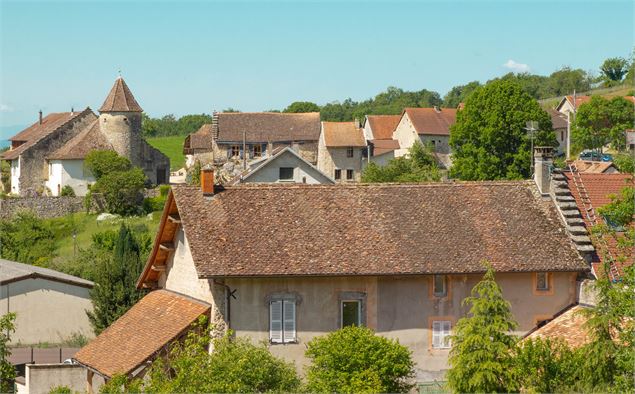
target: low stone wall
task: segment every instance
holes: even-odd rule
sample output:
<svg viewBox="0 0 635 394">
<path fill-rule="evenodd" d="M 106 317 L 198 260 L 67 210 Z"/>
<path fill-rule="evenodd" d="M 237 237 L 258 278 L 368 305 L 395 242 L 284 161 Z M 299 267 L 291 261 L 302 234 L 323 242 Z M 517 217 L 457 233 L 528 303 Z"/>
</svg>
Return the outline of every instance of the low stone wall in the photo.
<svg viewBox="0 0 635 394">
<path fill-rule="evenodd" d="M 27 364 L 25 370 L 25 382 L 24 387 L 19 387 L 19 390 L 29 394 L 47 394 L 53 387 L 65 386 L 71 389 L 72 392 L 85 392 L 87 388 L 87 370 L 83 367 L 79 365 L 65 364 Z M 103 378 L 96 375 L 93 379 L 93 388 L 94 392 L 98 391 L 100 386 L 104 383 Z"/>
<path fill-rule="evenodd" d="M 83 211 L 84 209 L 83 197 L 21 197 L 19 198 L 9 198 L 4 200 L 0 200 L 0 219 L 6 219 L 10 218 L 18 212 L 22 210 L 29 210 L 33 212 L 39 217 L 44 218 L 48 218 L 64 216 L 71 213 Z"/>
</svg>

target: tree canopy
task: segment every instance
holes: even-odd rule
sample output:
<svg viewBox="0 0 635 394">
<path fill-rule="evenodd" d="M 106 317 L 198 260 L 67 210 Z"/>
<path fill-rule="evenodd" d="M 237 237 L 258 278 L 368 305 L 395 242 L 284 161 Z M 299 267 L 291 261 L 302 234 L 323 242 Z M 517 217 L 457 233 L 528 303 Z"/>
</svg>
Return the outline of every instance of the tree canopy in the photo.
<svg viewBox="0 0 635 394">
<path fill-rule="evenodd" d="M 552 128 L 551 118 L 528 93 L 526 93 L 518 82 L 503 79 L 491 82 L 484 86 L 476 89 L 467 99 L 463 110 L 457 112 L 457 122 L 451 127 L 450 144 L 453 150 L 453 164 L 450 170 L 451 176 L 464 180 L 521 179 L 530 177 L 531 157 L 531 140 L 525 128 L 528 121 L 538 121 L 539 127 L 534 136 L 534 146 L 543 145 L 555 146 L 557 143 Z"/>
<path fill-rule="evenodd" d="M 203 124 L 211 123 L 212 117 L 207 114 L 195 114 L 185 115 L 177 119 L 173 114 L 166 115 L 161 118 L 150 118 L 145 112 L 142 116 L 142 132 L 145 137 L 154 137 L 180 135 L 181 136 L 196 132 Z"/>
<path fill-rule="evenodd" d="M 464 85 L 459 85 L 452 88 L 444 97 L 444 106 L 451 108 L 457 108 L 460 103 L 465 101 L 468 96 L 477 88 L 481 86 L 481 83 L 478 81 L 474 81 Z"/>
<path fill-rule="evenodd" d="M 602 75 L 609 86 L 613 84 L 621 82 L 624 76 L 627 74 L 629 65 L 628 61 L 626 59 L 619 57 L 612 57 L 614 58 L 609 58 L 604 61 L 600 68 Z"/>
<path fill-rule="evenodd" d="M 610 100 L 600 96 L 592 96 L 590 101 L 583 104 L 578 108 L 572 130 L 572 135 L 573 142 L 581 148 L 586 149 L 602 150 L 604 146 L 610 143 L 613 148 L 619 150 L 623 150 L 626 145 L 626 137 L 625 130 L 632 128 L 633 116 L 633 104 L 622 97 L 615 97 Z"/>
<path fill-rule="evenodd" d="M 317 104 L 310 102 L 300 101 L 296 101 L 291 104 L 281 112 L 290 113 L 300 113 L 315 112 L 319 112 L 320 108 Z"/>
<path fill-rule="evenodd" d="M 428 146 L 426 147 L 421 143 L 417 141 L 409 150 L 409 155 L 391 159 L 387 165 L 383 167 L 371 162 L 363 171 L 361 181 L 369 183 L 404 182 L 414 182 L 439 181 L 441 178 L 441 174 L 437 165 L 436 159 L 432 152 L 432 148 Z"/>
</svg>

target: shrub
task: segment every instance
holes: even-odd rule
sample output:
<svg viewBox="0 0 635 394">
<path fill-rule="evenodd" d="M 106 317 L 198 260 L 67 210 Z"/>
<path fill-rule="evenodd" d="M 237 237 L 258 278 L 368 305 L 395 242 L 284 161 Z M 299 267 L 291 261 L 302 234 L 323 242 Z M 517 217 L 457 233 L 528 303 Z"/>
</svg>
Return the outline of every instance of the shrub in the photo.
<svg viewBox="0 0 635 394">
<path fill-rule="evenodd" d="M 61 190 L 61 191 L 60 195 L 63 197 L 75 197 L 76 195 L 73 188 L 69 185 L 65 185 Z"/>
<path fill-rule="evenodd" d="M 0 257 L 24 263 L 45 266 L 54 256 L 56 248 L 55 241 L 55 235 L 51 228 L 50 224 L 38 217 L 30 211 L 20 211 L 12 219 L 0 220 Z"/>
<path fill-rule="evenodd" d="M 118 155 L 116 152 L 109 150 L 96 150 L 91 152 L 85 157 L 84 162 L 85 167 L 93 174 L 96 180 L 98 180 L 104 176 L 114 172 L 121 172 L 126 171 L 132 168 L 130 161 L 126 158 Z"/>
<path fill-rule="evenodd" d="M 409 155 L 392 159 L 386 166 L 381 167 L 374 163 L 370 163 L 364 170 L 362 174 L 362 182 L 374 183 L 395 182 L 415 182 L 438 181 L 442 178 L 431 146 L 425 146 L 421 143 L 417 141 L 409 150 Z"/>
<path fill-rule="evenodd" d="M 16 313 L 8 313 L 0 316 L 0 392 L 5 393 L 13 391 L 13 381 L 16 375 L 16 370 L 12 363 L 7 358 L 12 354 L 8 345 L 11 340 L 10 336 L 15 330 L 15 323 Z"/>
<path fill-rule="evenodd" d="M 631 154 L 625 153 L 621 153 L 614 156 L 613 164 L 620 172 L 625 173 L 635 174 L 635 160 Z"/>
<path fill-rule="evenodd" d="M 364 392 L 408 392 L 413 386 L 410 380 L 414 375 L 414 363 L 411 357 L 411 352 L 397 341 L 376 335 L 369 328 L 350 326 L 312 340 L 307 345 L 306 356 L 312 361 L 307 371 L 307 389 L 311 392 L 339 392 L 343 393 Z"/>
<path fill-rule="evenodd" d="M 142 213 L 143 207 L 143 190 L 146 178 L 142 170 L 138 168 L 134 168 L 124 171 L 115 171 L 101 177 L 95 184 L 91 190 L 102 193 L 105 201 L 108 212 L 115 214 L 126 215 L 133 215 Z"/>
<path fill-rule="evenodd" d="M 51 388 L 48 394 L 73 394 L 73 391 L 67 386 L 56 386 L 52 388 Z"/>
</svg>

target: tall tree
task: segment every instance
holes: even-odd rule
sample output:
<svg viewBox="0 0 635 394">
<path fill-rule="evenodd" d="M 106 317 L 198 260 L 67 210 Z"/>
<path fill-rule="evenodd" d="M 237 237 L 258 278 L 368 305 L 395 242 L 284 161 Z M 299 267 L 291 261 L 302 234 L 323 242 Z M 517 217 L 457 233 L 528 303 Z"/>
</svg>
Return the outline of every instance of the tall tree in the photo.
<svg viewBox="0 0 635 394">
<path fill-rule="evenodd" d="M 319 106 L 315 103 L 303 101 L 295 101 L 282 111 L 288 113 L 302 113 L 315 112 L 319 112 L 320 110 Z"/>
<path fill-rule="evenodd" d="M 457 122 L 451 127 L 450 144 L 453 150 L 453 165 L 450 171 L 451 176 L 465 180 L 520 179 L 530 177 L 531 156 L 531 142 L 530 137 L 525 129 L 527 121 L 537 121 L 539 126 L 534 136 L 534 145 L 550 145 L 554 147 L 557 143 L 552 128 L 551 118 L 539 105 L 517 82 L 509 80 L 497 80 L 477 89 L 467 98 L 465 108 L 457 113 Z"/>
<path fill-rule="evenodd" d="M 579 69 L 572 69 L 569 67 L 564 67 L 559 70 L 551 74 L 549 78 L 549 96 L 561 96 L 569 94 L 574 91 L 581 92 L 587 91 L 591 89 L 592 78 L 583 70 Z"/>
<path fill-rule="evenodd" d="M 464 300 L 464 304 L 471 306 L 469 316 L 459 320 L 455 329 L 455 334 L 451 337 L 452 343 L 449 360 L 450 368 L 447 375 L 449 385 L 454 391 L 463 393 L 486 392 L 513 392 L 519 389 L 516 378 L 512 351 L 516 343 L 516 338 L 511 332 L 517 325 L 512 316 L 509 302 L 504 299 L 500 287 L 495 281 L 493 269 L 489 266 L 482 280 L 472 290 L 472 295 Z"/>
<path fill-rule="evenodd" d="M 132 233 L 126 225 L 122 224 L 114 247 L 112 256 L 105 256 L 102 261 L 97 262 L 95 285 L 90 294 L 94 309 L 94 312 L 87 312 L 90 321 L 96 334 L 98 334 L 121 316 L 143 296 L 145 292 L 137 290 L 136 282 L 143 268 L 140 256 L 140 247 Z"/>
<path fill-rule="evenodd" d="M 16 313 L 7 313 L 7 314 L 0 316 L 0 392 L 4 393 L 13 392 L 13 381 L 16 376 L 16 370 L 13 364 L 7 359 L 12 354 L 8 345 L 10 341 L 11 334 L 15 331 L 15 326 L 14 322 L 16 317 Z"/>
<path fill-rule="evenodd" d="M 626 139 L 625 130 L 632 128 L 633 116 L 633 104 L 622 97 L 615 97 L 611 100 L 598 96 L 592 96 L 590 102 L 585 103 L 580 106 L 577 112 L 575 121 L 573 125 L 572 136 L 573 141 L 582 148 L 598 150 L 602 150 L 604 146 L 610 143 L 614 149 L 623 150 L 626 144 Z"/>
<path fill-rule="evenodd" d="M 607 82 L 612 83 L 620 83 L 628 71 L 628 63 L 626 59 L 619 57 L 615 57 L 606 59 L 600 68 L 603 76 Z"/>
<path fill-rule="evenodd" d="M 444 97 L 443 106 L 451 108 L 456 108 L 460 103 L 465 101 L 468 96 L 477 88 L 481 86 L 480 81 L 473 81 L 465 85 L 461 85 L 453 87 Z"/>
</svg>

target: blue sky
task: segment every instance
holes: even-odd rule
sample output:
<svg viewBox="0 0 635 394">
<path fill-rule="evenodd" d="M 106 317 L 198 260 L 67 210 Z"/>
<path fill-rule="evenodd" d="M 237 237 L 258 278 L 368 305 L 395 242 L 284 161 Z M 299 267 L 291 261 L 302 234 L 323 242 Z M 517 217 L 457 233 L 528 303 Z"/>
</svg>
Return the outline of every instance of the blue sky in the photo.
<svg viewBox="0 0 635 394">
<path fill-rule="evenodd" d="M 606 57 L 629 55 L 634 45 L 634 1 L 391 1 L 306 2 L 243 1 L 225 2 L 202 1 L 70 2 L 0 1 L 0 125 L 3 131 L 34 122 L 41 107 L 45 113 L 90 107 L 98 109 L 120 70 L 142 107 L 151 115 L 199 113 L 231 107 L 246 111 L 281 109 L 296 99 L 322 103 L 349 98 L 364 100 L 393 85 L 407 90 L 429 89 L 444 94 L 453 86 L 475 80 L 486 80 L 515 69 L 547 75 L 563 65 L 595 71 Z"/>
</svg>

